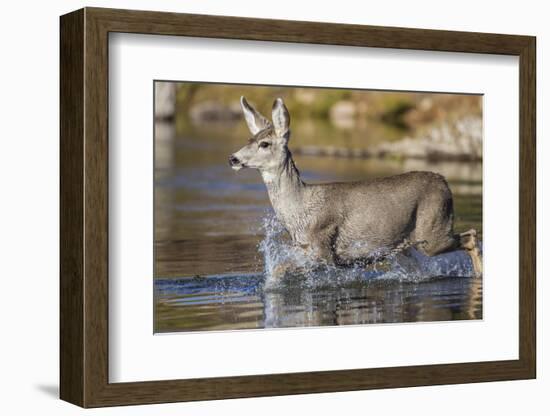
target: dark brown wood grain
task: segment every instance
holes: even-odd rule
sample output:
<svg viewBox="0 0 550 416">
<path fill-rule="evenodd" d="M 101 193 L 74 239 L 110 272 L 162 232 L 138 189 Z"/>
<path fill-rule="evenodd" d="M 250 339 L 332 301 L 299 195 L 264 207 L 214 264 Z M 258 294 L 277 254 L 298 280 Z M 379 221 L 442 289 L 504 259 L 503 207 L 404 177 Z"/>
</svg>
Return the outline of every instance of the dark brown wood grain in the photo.
<svg viewBox="0 0 550 416">
<path fill-rule="evenodd" d="M 529 370 L 532 377 L 536 378 L 536 41 L 534 37 L 522 51 L 520 55 L 520 98 L 519 103 L 520 125 L 520 136 L 519 151 L 520 155 L 519 206 L 520 255 L 519 260 L 519 302 L 520 308 L 519 327 L 519 335 L 520 339 L 519 352 L 520 359 Z"/>
<path fill-rule="evenodd" d="M 76 404 L 84 405 L 83 379 L 85 372 L 84 362 L 82 353 L 84 345 L 84 317 L 83 313 L 84 295 L 83 285 L 84 281 L 83 265 L 84 245 L 83 211 L 82 207 L 84 194 L 83 180 L 84 166 L 83 152 L 84 120 L 83 108 L 84 104 L 84 12 L 80 10 L 61 19 L 60 26 L 60 142 L 60 300 L 61 317 L 60 322 L 60 398 Z"/>
<path fill-rule="evenodd" d="M 77 405 L 88 407 L 311 393 L 535 378 L 536 371 L 535 298 L 535 56 L 535 38 L 524 36 L 333 24 L 90 8 L 67 14 L 61 18 L 61 287 L 60 321 L 61 327 L 61 398 Z M 108 98 L 108 32 L 117 32 L 337 45 L 514 55 L 520 58 L 520 190 L 520 267 L 519 272 L 520 336 L 518 360 L 333 371 L 130 383 L 109 383 L 108 376 Z"/>
</svg>

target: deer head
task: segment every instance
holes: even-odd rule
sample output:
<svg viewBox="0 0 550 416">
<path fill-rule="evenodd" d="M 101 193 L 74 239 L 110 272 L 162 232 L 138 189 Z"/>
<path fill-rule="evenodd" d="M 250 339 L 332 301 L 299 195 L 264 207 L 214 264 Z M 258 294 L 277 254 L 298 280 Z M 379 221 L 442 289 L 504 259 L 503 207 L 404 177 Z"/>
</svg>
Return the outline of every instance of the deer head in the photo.
<svg viewBox="0 0 550 416">
<path fill-rule="evenodd" d="M 290 121 L 290 116 L 288 111 L 281 98 L 277 98 L 274 102 L 272 110 L 272 123 L 256 110 L 253 106 L 248 103 L 244 97 L 241 97 L 241 105 L 245 120 L 252 135 L 248 140 L 249 143 L 236 152 L 229 156 L 229 164 L 235 170 L 239 170 L 243 168 L 252 168 L 260 170 L 263 173 L 275 173 L 279 168 L 285 164 L 289 156 L 289 152 L 287 147 L 290 135 L 289 125 Z"/>
</svg>

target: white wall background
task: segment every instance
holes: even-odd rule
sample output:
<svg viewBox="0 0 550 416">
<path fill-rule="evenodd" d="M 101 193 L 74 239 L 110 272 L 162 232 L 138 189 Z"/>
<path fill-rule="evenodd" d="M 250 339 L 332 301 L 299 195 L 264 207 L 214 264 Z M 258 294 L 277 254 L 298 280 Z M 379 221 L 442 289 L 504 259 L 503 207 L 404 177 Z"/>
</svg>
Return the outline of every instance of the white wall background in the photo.
<svg viewBox="0 0 550 416">
<path fill-rule="evenodd" d="M 550 162 L 550 147 L 544 139 L 545 102 L 550 101 L 549 66 L 545 64 L 550 54 L 550 28 L 544 2 L 529 0 L 519 2 L 463 0 L 459 2 L 423 1 L 362 2 L 347 0 L 333 2 L 282 0 L 269 2 L 233 0 L 222 3 L 214 0 L 172 1 L 165 0 L 83 1 L 60 0 L 45 2 L 22 1 L 4 2 L 0 16 L 1 44 L 0 87 L 0 186 L 2 190 L 0 209 L 0 301 L 2 330 L 0 348 L 0 408 L 4 414 L 77 414 L 83 410 L 58 400 L 58 165 L 59 15 L 84 6 L 96 6 L 287 19 L 536 35 L 538 44 L 538 206 L 538 333 L 539 359 L 537 380 L 330 394 L 324 394 L 181 404 L 172 404 L 86 411 L 90 414 L 174 414 L 182 415 L 311 413 L 322 415 L 349 412 L 396 414 L 400 413 L 429 415 L 506 414 L 544 415 L 549 412 L 550 362 L 544 355 L 549 333 L 542 331 L 549 313 L 544 304 L 550 297 L 543 277 L 550 264 L 543 256 L 544 244 L 550 235 L 549 222 L 543 218 L 543 211 L 549 209 L 548 192 L 542 192 L 550 170 L 541 165 Z"/>
</svg>

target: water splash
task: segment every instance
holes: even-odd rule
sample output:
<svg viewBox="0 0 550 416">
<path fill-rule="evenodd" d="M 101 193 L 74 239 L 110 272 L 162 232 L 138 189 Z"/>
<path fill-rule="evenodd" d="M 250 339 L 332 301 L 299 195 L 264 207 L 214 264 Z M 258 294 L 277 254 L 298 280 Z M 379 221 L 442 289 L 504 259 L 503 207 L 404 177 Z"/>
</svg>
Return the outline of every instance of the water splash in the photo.
<svg viewBox="0 0 550 416">
<path fill-rule="evenodd" d="M 344 268 L 320 262 L 312 257 L 304 250 L 292 244 L 284 228 L 273 213 L 264 216 L 262 227 L 265 235 L 258 248 L 264 259 L 265 289 L 278 289 L 297 285 L 304 288 L 317 288 L 325 286 L 344 286 L 367 282 L 373 280 L 381 281 L 416 282 L 426 281 L 443 277 L 473 277 L 474 273 L 469 256 L 463 250 L 459 250 L 431 257 L 426 256 L 414 249 L 410 249 L 410 255 L 405 255 L 401 253 L 388 255 L 384 260 L 366 267 L 358 265 Z M 292 264 L 293 272 L 280 277 L 280 268 L 284 268 L 288 264 Z"/>
</svg>

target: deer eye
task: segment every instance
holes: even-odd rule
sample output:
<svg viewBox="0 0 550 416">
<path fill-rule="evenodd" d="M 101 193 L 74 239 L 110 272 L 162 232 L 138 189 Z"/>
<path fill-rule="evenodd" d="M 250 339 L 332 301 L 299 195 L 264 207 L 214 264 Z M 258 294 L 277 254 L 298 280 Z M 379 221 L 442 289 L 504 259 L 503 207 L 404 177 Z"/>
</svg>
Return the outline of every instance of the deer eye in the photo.
<svg viewBox="0 0 550 416">
<path fill-rule="evenodd" d="M 267 142 L 264 141 L 259 143 L 259 147 L 264 149 L 269 147 L 271 143 Z"/>
</svg>

